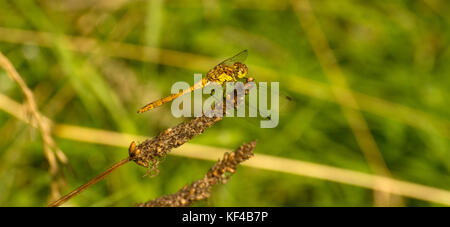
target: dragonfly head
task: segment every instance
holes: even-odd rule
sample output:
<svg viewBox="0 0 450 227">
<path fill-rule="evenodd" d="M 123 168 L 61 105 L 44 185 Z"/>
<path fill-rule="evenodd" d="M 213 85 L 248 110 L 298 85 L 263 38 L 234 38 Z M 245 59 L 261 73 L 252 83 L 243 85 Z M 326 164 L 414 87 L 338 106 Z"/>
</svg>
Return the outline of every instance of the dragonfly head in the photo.
<svg viewBox="0 0 450 227">
<path fill-rule="evenodd" d="M 248 73 L 248 69 L 246 65 L 239 62 L 235 62 L 233 66 L 235 71 L 235 75 L 239 78 L 245 78 Z"/>
</svg>

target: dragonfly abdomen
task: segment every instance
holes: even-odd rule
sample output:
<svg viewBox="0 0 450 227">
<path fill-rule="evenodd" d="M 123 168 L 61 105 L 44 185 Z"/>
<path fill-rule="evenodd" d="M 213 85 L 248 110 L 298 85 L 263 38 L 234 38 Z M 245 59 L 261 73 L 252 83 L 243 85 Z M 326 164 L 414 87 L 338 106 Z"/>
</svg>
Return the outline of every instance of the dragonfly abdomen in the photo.
<svg viewBox="0 0 450 227">
<path fill-rule="evenodd" d="M 204 87 L 207 82 L 207 78 L 203 78 L 201 82 L 200 80 L 197 84 L 194 85 L 189 88 L 179 92 L 179 93 L 169 95 L 169 96 L 163 98 L 150 103 L 138 110 L 138 113 L 142 113 L 150 110 L 160 106 L 175 99 L 184 94 L 191 92 L 196 89 L 201 88 L 199 87 Z"/>
<path fill-rule="evenodd" d="M 184 94 L 183 91 L 182 92 L 175 94 L 170 95 L 161 99 L 155 101 L 146 105 L 138 110 L 138 113 L 142 113 L 160 106 L 166 103 L 171 101 L 180 96 L 183 94 Z"/>
</svg>

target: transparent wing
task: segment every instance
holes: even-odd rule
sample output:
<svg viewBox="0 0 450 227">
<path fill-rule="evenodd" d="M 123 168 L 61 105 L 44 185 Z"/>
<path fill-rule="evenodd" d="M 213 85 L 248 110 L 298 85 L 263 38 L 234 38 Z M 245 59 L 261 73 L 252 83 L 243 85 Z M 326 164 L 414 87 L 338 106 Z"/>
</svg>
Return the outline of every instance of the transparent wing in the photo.
<svg viewBox="0 0 450 227">
<path fill-rule="evenodd" d="M 248 51 L 246 50 L 244 50 L 234 56 L 225 60 L 219 64 L 230 66 L 237 62 L 243 63 L 246 59 L 248 55 Z"/>
</svg>

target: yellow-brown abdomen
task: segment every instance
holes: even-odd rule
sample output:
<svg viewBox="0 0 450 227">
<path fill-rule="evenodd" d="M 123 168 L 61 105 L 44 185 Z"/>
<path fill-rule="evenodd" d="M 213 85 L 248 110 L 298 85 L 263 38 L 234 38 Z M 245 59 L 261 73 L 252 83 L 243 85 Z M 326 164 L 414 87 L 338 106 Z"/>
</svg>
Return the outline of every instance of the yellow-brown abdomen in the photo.
<svg viewBox="0 0 450 227">
<path fill-rule="evenodd" d="M 180 93 L 173 94 L 163 98 L 150 103 L 141 108 L 136 112 L 138 113 L 142 113 L 160 106 L 164 104 L 173 100 L 182 95 L 190 92 L 194 90 L 199 88 L 204 87 L 207 82 L 207 78 L 203 78 L 201 82 L 200 80 L 197 84 L 194 85 L 189 88 L 179 92 Z"/>
</svg>

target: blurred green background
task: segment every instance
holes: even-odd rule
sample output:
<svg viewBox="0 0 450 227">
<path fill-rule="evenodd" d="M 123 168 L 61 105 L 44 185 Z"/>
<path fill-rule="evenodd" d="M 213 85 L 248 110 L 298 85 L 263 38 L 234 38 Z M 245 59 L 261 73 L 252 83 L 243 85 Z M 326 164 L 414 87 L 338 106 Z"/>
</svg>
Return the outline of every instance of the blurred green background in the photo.
<svg viewBox="0 0 450 227">
<path fill-rule="evenodd" d="M 11 1 L 0 0 L 0 51 L 8 57 L 34 93 L 41 112 L 56 123 L 150 137 L 187 119 L 175 119 L 170 112 L 170 104 L 141 115 L 135 114 L 138 108 L 169 93 L 173 82 L 186 81 L 192 85 L 192 73 L 205 73 L 216 64 L 244 49 L 249 49 L 248 65 L 251 76 L 261 81 L 279 81 L 281 91 L 291 97 L 292 101 L 281 100 L 279 126 L 273 129 L 260 129 L 258 119 L 227 118 L 194 139 L 190 143 L 231 149 L 257 138 L 256 153 L 326 165 L 372 174 L 379 174 L 365 157 L 363 147 L 381 154 L 389 174 L 395 178 L 450 191 L 449 119 L 450 59 L 449 39 L 450 5 L 446 0 L 398 0 L 394 1 L 334 0 L 309 1 L 313 11 L 308 10 L 305 1 L 270 0 L 266 1 L 246 0 L 133 1 L 129 0 Z M 194 204 L 198 206 L 364 206 L 383 205 L 406 206 L 441 206 L 441 204 L 404 197 L 384 202 L 369 189 L 291 174 L 241 166 L 227 184 L 215 187 L 210 200 Z M 50 198 L 50 178 L 39 132 L 2 109 L 0 113 L 0 206 L 45 206 Z M 142 177 L 147 170 L 133 163 L 129 163 L 69 202 L 69 206 L 129 206 L 177 191 L 184 185 L 202 177 L 214 162 L 169 155 L 160 166 L 160 173 L 156 178 Z M 66 184 L 61 193 L 66 194 L 129 154 L 125 148 L 61 138 L 56 130 L 53 138 L 67 156 L 76 174 L 63 167 Z M 350 108 L 335 99 L 330 78 L 344 78 L 360 109 Z M 18 86 L 0 69 L 0 94 L 22 103 L 24 98 Z M 102 140 L 115 140 L 106 134 Z M 370 138 L 374 139 L 376 146 L 370 145 Z M 327 42 L 330 48 L 319 46 Z"/>
</svg>

